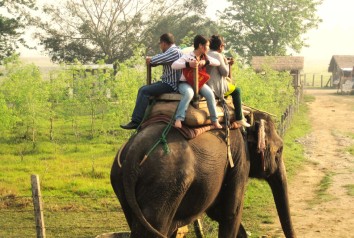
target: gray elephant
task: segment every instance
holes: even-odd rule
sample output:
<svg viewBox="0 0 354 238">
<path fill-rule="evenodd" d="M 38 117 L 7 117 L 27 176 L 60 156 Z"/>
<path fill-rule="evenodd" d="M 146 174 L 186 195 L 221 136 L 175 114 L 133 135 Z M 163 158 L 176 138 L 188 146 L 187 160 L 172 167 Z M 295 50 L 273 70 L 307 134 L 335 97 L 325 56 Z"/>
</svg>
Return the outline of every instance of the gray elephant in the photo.
<svg viewBox="0 0 354 238">
<path fill-rule="evenodd" d="M 264 179 L 268 182 L 272 190 L 277 209 L 284 233 L 286 237 L 295 237 L 289 210 L 286 175 L 282 157 L 283 142 L 276 132 L 273 122 L 268 115 L 257 111 L 252 114 L 256 122 L 254 126 L 248 129 L 246 133 L 242 133 L 240 129 L 230 130 L 231 155 L 234 166 L 232 169 L 227 157 L 228 153 L 224 130 L 212 130 L 190 140 L 186 140 L 176 129 L 172 128 L 163 140 L 167 141 L 168 148 L 163 142 L 154 147 L 166 128 L 166 123 L 157 123 L 146 127 L 130 138 L 123 150 L 117 154 L 111 169 L 111 184 L 119 200 L 131 231 L 131 237 L 174 237 L 178 228 L 191 223 L 205 213 L 212 219 L 219 223 L 219 237 L 226 238 L 246 237 L 244 229 L 240 226 L 243 207 L 244 195 L 247 183 L 248 177 Z M 262 136 L 259 129 L 262 119 L 264 123 L 264 151 L 260 150 L 259 137 Z M 169 149 L 169 154 L 165 150 Z"/>
</svg>

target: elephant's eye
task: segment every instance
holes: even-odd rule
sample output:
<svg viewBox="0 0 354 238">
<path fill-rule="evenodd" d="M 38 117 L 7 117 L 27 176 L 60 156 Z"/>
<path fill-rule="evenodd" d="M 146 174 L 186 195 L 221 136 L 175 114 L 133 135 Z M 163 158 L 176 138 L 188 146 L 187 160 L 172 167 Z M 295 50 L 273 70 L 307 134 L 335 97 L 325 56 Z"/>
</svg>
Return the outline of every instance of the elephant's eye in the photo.
<svg viewBox="0 0 354 238">
<path fill-rule="evenodd" d="M 283 151 L 283 147 L 281 147 L 277 150 L 276 154 L 277 156 L 281 155 Z"/>
</svg>

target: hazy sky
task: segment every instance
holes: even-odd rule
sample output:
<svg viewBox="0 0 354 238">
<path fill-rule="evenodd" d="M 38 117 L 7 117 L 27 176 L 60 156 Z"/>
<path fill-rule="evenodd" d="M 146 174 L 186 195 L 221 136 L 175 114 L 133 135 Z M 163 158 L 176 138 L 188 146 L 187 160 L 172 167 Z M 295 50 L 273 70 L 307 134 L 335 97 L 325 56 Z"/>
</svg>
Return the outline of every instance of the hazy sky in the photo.
<svg viewBox="0 0 354 238">
<path fill-rule="evenodd" d="M 354 55 L 354 0 L 324 0 L 321 6 L 319 6 L 317 14 L 324 21 L 319 25 L 318 29 L 311 30 L 305 37 L 309 39 L 305 42 L 310 46 L 304 49 L 299 53 L 294 55 L 304 56 L 305 60 L 305 68 L 316 70 L 327 70 L 328 65 L 333 55 Z M 207 13 L 212 16 L 216 9 L 219 10 L 223 10 L 227 4 L 227 0 L 207 0 L 208 6 Z"/>
<path fill-rule="evenodd" d="M 309 40 L 305 41 L 309 44 L 309 48 L 304 48 L 300 53 L 294 55 L 300 55 L 305 57 L 305 65 L 314 64 L 316 68 L 326 69 L 333 55 L 354 55 L 354 0 L 324 0 L 322 5 L 319 8 L 317 13 L 323 21 L 319 26 L 318 29 L 311 30 L 306 36 Z M 208 16 L 215 19 L 216 10 L 223 10 L 229 3 L 225 0 L 207 0 L 207 6 L 208 4 L 207 12 Z M 39 54 L 32 51 L 24 50 L 22 56 L 37 55 Z M 54 0 L 47 0 L 44 2 L 49 2 Z M 38 2 L 43 2 L 43 0 L 39 0 Z"/>
</svg>

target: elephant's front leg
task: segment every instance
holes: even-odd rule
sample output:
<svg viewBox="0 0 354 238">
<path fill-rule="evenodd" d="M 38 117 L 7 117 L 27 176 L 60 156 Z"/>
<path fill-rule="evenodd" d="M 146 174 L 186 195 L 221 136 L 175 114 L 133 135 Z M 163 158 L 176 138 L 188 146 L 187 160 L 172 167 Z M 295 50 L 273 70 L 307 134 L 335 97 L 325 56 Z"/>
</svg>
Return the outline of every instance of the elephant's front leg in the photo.
<svg viewBox="0 0 354 238">
<path fill-rule="evenodd" d="M 228 176 L 227 180 L 225 180 L 226 183 L 223 189 L 221 196 L 221 217 L 219 223 L 219 238 L 235 238 L 237 237 L 240 226 L 243 208 L 244 197 L 248 174 L 244 173 L 249 171 L 248 170 L 242 171 L 238 168 L 239 171 L 232 171 L 233 176 Z"/>
</svg>

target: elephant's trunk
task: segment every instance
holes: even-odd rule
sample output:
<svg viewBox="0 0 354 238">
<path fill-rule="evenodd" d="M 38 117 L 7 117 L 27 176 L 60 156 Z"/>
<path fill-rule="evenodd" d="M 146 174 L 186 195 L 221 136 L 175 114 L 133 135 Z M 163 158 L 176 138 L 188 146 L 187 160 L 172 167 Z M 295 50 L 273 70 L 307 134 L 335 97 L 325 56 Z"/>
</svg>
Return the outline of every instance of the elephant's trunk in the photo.
<svg viewBox="0 0 354 238">
<path fill-rule="evenodd" d="M 272 190 L 273 195 L 281 225 L 284 233 L 287 238 L 295 238 L 296 236 L 294 231 L 290 213 L 288 194 L 287 181 L 285 167 L 283 163 L 282 159 L 280 159 L 278 170 L 273 174 L 267 178 L 267 182 L 268 182 Z"/>
</svg>

